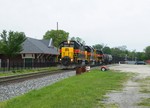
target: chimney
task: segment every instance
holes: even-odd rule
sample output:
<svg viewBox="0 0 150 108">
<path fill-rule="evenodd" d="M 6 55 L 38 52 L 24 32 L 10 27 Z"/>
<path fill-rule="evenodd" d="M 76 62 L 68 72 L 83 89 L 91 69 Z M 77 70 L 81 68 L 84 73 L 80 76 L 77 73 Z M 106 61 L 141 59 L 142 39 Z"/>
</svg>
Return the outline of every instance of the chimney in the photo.
<svg viewBox="0 0 150 108">
<path fill-rule="evenodd" d="M 55 47 L 53 45 L 53 41 L 51 37 L 49 43 L 48 47 Z"/>
</svg>

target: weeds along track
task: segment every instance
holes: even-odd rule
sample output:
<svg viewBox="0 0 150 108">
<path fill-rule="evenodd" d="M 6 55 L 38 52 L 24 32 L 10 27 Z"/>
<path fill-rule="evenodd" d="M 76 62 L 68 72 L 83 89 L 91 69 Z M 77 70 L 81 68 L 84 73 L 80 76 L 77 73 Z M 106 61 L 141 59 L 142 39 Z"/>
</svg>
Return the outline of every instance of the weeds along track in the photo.
<svg viewBox="0 0 150 108">
<path fill-rule="evenodd" d="M 27 80 L 36 78 L 43 77 L 47 75 L 51 75 L 59 73 L 63 73 L 71 71 L 69 70 L 58 70 L 56 71 L 45 71 L 39 72 L 29 73 L 17 75 L 11 76 L 0 77 L 0 86 L 2 84 L 13 83 Z"/>
</svg>

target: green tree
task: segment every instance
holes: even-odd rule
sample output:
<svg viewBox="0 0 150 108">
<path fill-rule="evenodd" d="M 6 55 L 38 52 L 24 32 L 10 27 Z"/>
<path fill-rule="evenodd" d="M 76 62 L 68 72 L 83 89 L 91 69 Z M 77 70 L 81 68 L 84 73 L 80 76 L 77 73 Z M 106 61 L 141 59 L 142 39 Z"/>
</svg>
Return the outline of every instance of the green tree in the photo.
<svg viewBox="0 0 150 108">
<path fill-rule="evenodd" d="M 137 52 L 136 55 L 136 59 L 139 60 L 146 60 L 146 57 L 144 52 Z"/>
<path fill-rule="evenodd" d="M 128 51 L 123 47 L 125 46 L 118 46 L 120 47 L 111 48 L 111 53 L 113 57 L 113 59 L 115 62 L 122 61 L 126 60 L 128 55 Z"/>
<path fill-rule="evenodd" d="M 126 45 L 123 45 L 118 47 L 121 51 L 126 51 L 127 50 L 127 46 Z"/>
<path fill-rule="evenodd" d="M 65 30 L 52 30 L 50 31 L 48 30 L 43 37 L 43 39 L 48 39 L 52 38 L 53 40 L 53 42 L 54 46 L 58 47 L 61 42 L 67 40 L 69 36 L 69 33 L 64 31 Z"/>
<path fill-rule="evenodd" d="M 112 55 L 120 57 L 121 56 L 120 53 L 121 55 L 121 50 L 119 48 L 115 47 L 116 48 L 112 48 L 111 51 Z"/>
<path fill-rule="evenodd" d="M 95 49 L 101 50 L 105 47 L 104 46 L 103 44 L 98 44 L 91 46 Z"/>
<path fill-rule="evenodd" d="M 145 53 L 146 59 L 150 59 L 150 46 L 148 46 L 144 49 Z"/>
<path fill-rule="evenodd" d="M 2 30 L 4 31 L 0 34 L 1 38 L 0 44 L 1 48 L 0 46 L 1 53 L 6 55 L 10 57 L 12 57 L 17 54 L 21 52 L 23 49 L 22 50 L 22 46 L 21 44 L 25 41 L 26 37 L 24 33 L 22 32 L 16 32 L 10 31 L 8 34 L 6 30 Z"/>
<path fill-rule="evenodd" d="M 129 52 L 128 55 L 129 60 L 135 61 L 137 58 L 137 54 L 136 50 L 133 50 Z"/>
<path fill-rule="evenodd" d="M 0 34 L 1 39 L 0 42 L 0 50 L 1 54 L 3 54 L 7 56 L 8 58 L 9 59 L 15 56 L 15 55 L 20 53 L 23 49 L 22 50 L 22 46 L 21 44 L 25 41 L 26 37 L 24 33 L 22 32 L 17 32 L 9 31 L 9 32 L 8 34 L 6 30 L 2 30 L 4 31 Z"/>
<path fill-rule="evenodd" d="M 71 40 L 74 40 L 79 42 L 83 44 L 84 46 L 86 44 L 84 40 L 79 37 L 72 37 Z"/>
<path fill-rule="evenodd" d="M 110 47 L 106 46 L 102 49 L 103 53 L 107 54 L 111 54 L 111 50 Z"/>
</svg>

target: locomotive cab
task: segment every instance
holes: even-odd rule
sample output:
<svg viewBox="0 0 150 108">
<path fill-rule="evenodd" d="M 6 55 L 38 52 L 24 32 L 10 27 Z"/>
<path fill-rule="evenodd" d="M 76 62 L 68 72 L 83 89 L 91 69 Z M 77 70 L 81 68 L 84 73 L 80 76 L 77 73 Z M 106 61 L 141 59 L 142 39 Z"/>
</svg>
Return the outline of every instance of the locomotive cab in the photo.
<svg viewBox="0 0 150 108">
<path fill-rule="evenodd" d="M 83 62 L 85 58 L 84 46 L 80 43 L 76 41 L 72 40 L 68 41 L 65 41 L 61 42 L 59 46 L 60 50 L 59 63 L 60 61 L 61 65 L 65 66 L 66 68 L 69 67 L 76 67 L 77 65 L 81 65 Z"/>
</svg>

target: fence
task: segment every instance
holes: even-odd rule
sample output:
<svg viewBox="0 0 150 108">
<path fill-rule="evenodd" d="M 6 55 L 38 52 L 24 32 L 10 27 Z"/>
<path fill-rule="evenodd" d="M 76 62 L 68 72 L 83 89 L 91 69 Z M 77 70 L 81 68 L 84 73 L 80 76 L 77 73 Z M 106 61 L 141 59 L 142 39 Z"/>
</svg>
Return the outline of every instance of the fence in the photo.
<svg viewBox="0 0 150 108">
<path fill-rule="evenodd" d="M 9 62 L 11 63 L 5 62 L 1 62 L 0 65 L 1 65 L 0 70 L 0 72 L 10 71 L 17 70 L 27 69 L 38 68 L 48 67 L 57 66 L 57 63 L 55 62 L 24 62 L 26 63 L 20 62 Z"/>
</svg>

